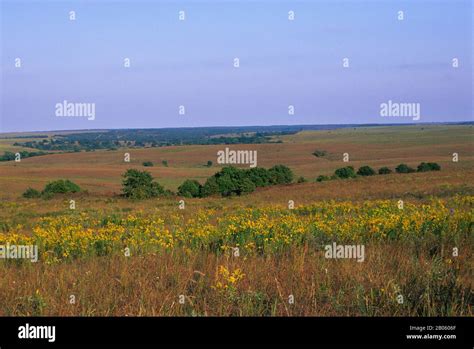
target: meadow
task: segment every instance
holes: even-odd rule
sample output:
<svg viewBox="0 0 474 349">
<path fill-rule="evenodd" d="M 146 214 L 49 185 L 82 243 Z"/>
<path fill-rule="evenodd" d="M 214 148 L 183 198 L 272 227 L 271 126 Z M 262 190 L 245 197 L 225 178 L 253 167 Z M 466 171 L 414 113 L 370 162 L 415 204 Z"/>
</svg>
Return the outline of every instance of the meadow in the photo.
<svg viewBox="0 0 474 349">
<path fill-rule="evenodd" d="M 277 143 L 230 145 L 236 149 L 258 150 L 258 166 L 265 167 L 283 163 L 292 169 L 297 177 L 304 176 L 307 182 L 259 188 L 252 194 L 232 197 L 184 198 L 175 196 L 136 201 L 120 197 L 122 173 L 129 168 L 143 169 L 143 161 L 152 161 L 156 166 L 146 168 L 166 189 L 175 190 L 186 179 L 204 180 L 219 170 L 219 166 L 205 166 L 208 160 L 215 162 L 217 153 L 225 145 L 195 145 L 54 154 L 0 163 L 0 244 L 34 244 L 39 246 L 40 259 L 37 263 L 21 260 L 0 260 L 0 315 L 55 315 L 252 316 L 405 316 L 472 316 L 474 279 L 473 188 L 474 161 L 471 125 L 417 125 L 412 126 L 357 128 L 300 132 L 296 134 L 275 136 Z M 415 167 L 419 162 L 437 162 L 442 171 L 383 175 L 315 183 L 317 175 L 331 175 L 335 169 L 344 166 L 343 153 L 349 153 L 351 166 L 394 167 L 402 162 Z M 68 178 L 81 186 L 86 192 L 56 196 L 48 200 L 21 198 L 26 187 L 42 188 L 50 180 Z M 365 246 L 365 260 L 326 258 L 324 247 L 333 243 Z M 0 139 L 1 149 L 17 149 L 11 146 L 18 138 Z M 323 149 L 327 155 L 318 158 L 311 153 Z M 124 152 L 131 154 L 131 163 L 123 163 Z M 71 198 L 77 203 L 74 210 L 69 207 Z M 453 153 L 458 153 L 459 161 L 453 161 Z"/>
</svg>

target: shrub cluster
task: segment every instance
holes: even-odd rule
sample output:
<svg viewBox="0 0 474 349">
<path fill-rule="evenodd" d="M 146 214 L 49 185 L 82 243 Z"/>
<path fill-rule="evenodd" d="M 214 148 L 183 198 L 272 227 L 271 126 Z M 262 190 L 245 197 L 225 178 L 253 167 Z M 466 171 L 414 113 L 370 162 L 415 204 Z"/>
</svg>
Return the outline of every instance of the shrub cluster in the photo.
<svg viewBox="0 0 474 349">
<path fill-rule="evenodd" d="M 30 157 L 40 156 L 44 155 L 48 155 L 49 153 L 41 151 L 35 152 L 22 151 L 18 152 L 20 155 L 21 160 L 22 159 Z M 3 155 L 1 156 L 0 157 L 0 161 L 12 161 L 16 159 L 16 153 L 5 151 Z"/>
<path fill-rule="evenodd" d="M 293 174 L 290 168 L 283 165 L 277 165 L 269 169 L 261 168 L 242 169 L 234 167 L 225 167 L 215 174 L 207 179 L 204 185 L 200 185 L 196 180 L 186 180 L 178 189 L 178 194 L 187 197 L 204 197 L 218 194 L 225 196 L 240 195 L 252 192 L 258 187 L 263 187 L 272 185 L 292 183 L 293 179 Z"/>
<path fill-rule="evenodd" d="M 57 194 L 76 193 L 81 191 L 81 188 L 76 184 L 69 180 L 65 180 L 61 179 L 47 183 L 45 187 L 41 192 L 35 189 L 30 187 L 23 193 L 23 197 L 28 198 L 38 198 L 40 197 L 45 198 L 49 198 Z"/>
<path fill-rule="evenodd" d="M 417 168 L 417 172 L 438 171 L 440 171 L 441 167 L 436 163 L 425 163 L 423 162 L 419 164 Z"/>
<path fill-rule="evenodd" d="M 332 179 L 338 179 L 355 178 L 357 175 L 362 176 L 371 176 L 376 175 L 376 171 L 371 167 L 366 165 L 359 168 L 356 173 L 352 166 L 349 166 L 337 169 L 332 177 L 321 175 L 316 178 L 316 181 L 319 182 L 326 181 Z M 423 162 L 418 165 L 417 170 L 414 169 L 405 164 L 400 164 L 394 169 L 398 173 L 411 173 L 415 172 L 438 171 L 441 169 L 440 165 L 436 163 L 427 163 Z M 387 167 L 382 167 L 378 170 L 378 174 L 383 175 L 392 173 L 391 169 Z"/>
<path fill-rule="evenodd" d="M 412 168 L 407 165 L 402 163 L 403 164 L 399 164 L 395 169 L 396 172 L 399 173 L 411 173 L 415 172 L 415 169 Z"/>
</svg>

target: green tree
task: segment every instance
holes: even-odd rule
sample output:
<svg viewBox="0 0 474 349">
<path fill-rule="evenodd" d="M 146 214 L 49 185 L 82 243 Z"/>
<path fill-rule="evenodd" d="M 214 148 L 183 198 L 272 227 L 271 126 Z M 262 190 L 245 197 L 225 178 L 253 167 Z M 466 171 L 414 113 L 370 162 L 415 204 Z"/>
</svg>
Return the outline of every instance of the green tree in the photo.
<svg viewBox="0 0 474 349">
<path fill-rule="evenodd" d="M 248 170 L 246 172 L 247 177 L 253 182 L 256 187 L 262 187 L 267 186 L 271 184 L 271 177 L 269 172 L 267 169 L 259 167 L 255 167 Z"/>
<path fill-rule="evenodd" d="M 269 169 L 270 179 L 270 183 L 275 184 L 287 184 L 292 182 L 293 180 L 293 173 L 291 169 L 286 166 L 282 165 L 276 165 Z"/>
<path fill-rule="evenodd" d="M 353 167 L 352 166 L 348 166 L 346 167 L 340 168 L 336 170 L 334 174 L 336 177 L 344 179 L 349 178 L 355 178 L 356 176 L 356 174 Z"/>
<path fill-rule="evenodd" d="M 205 197 L 213 195 L 220 193 L 219 188 L 216 177 L 214 176 L 208 178 L 203 186 L 202 185 L 201 192 L 201 197 Z"/>
<path fill-rule="evenodd" d="M 162 186 L 158 183 L 154 181 L 152 176 L 149 172 L 145 171 L 141 171 L 134 169 L 128 169 L 123 175 L 124 179 L 122 183 L 122 189 L 124 196 L 129 198 L 136 199 L 143 199 L 160 196 L 164 194 L 164 190 Z"/>
<path fill-rule="evenodd" d="M 392 173 L 392 170 L 390 168 L 386 167 L 383 167 L 379 169 L 378 172 L 381 175 L 383 175 Z"/>
<path fill-rule="evenodd" d="M 236 194 L 239 195 L 250 193 L 254 191 L 255 191 L 256 187 L 254 183 L 248 178 L 243 178 L 242 180 L 238 182 L 237 187 Z"/>
<path fill-rule="evenodd" d="M 395 169 L 397 173 L 410 173 L 415 172 L 415 169 L 412 168 L 405 164 L 399 164 Z"/>
<path fill-rule="evenodd" d="M 427 163 L 423 162 L 418 165 L 417 170 L 418 172 L 437 171 L 438 171 L 442 168 L 436 163 Z"/>
<path fill-rule="evenodd" d="M 190 198 L 191 197 L 199 197 L 201 193 L 202 187 L 200 183 L 198 181 L 194 180 L 185 180 L 178 188 L 178 194 L 182 196 Z"/>
<path fill-rule="evenodd" d="M 376 172 L 369 166 L 361 166 L 357 172 L 358 175 L 365 176 L 371 176 L 376 174 Z"/>
</svg>

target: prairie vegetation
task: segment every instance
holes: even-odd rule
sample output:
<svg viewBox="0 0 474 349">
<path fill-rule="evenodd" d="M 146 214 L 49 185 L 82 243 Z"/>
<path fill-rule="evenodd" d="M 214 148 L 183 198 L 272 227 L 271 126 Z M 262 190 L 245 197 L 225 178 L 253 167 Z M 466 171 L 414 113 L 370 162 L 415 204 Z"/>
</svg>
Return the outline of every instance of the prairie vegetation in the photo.
<svg viewBox="0 0 474 349">
<path fill-rule="evenodd" d="M 0 244 L 36 244 L 39 248 L 39 260 L 36 264 L 26 260 L 0 260 L 0 315 L 166 315 L 192 316 L 221 315 L 292 316 L 299 315 L 436 316 L 473 316 L 473 250 L 474 157 L 471 125 L 457 126 L 395 127 L 330 130 L 271 135 L 271 144 L 239 144 L 240 149 L 258 150 L 258 168 L 225 168 L 212 163 L 222 145 L 195 145 L 140 148 L 126 147 L 111 151 L 102 150 L 51 154 L 0 163 Z M 365 260 L 327 258 L 324 247 L 333 243 L 365 246 Z M 14 151 L 13 143 L 26 139 L 0 139 L 3 149 Z M 208 190 L 214 190 L 206 197 L 201 193 L 209 180 Z M 123 163 L 125 151 L 131 154 L 131 163 Z M 342 161 L 343 153 L 350 153 L 349 164 Z M 324 150 L 324 155 L 314 156 L 315 149 Z M 69 199 L 75 199 L 75 209 L 70 209 Z M 147 161 L 158 165 L 142 168 Z M 453 161 L 453 153 L 459 154 L 459 162 Z M 29 186 L 27 197 L 21 196 Z"/>
</svg>

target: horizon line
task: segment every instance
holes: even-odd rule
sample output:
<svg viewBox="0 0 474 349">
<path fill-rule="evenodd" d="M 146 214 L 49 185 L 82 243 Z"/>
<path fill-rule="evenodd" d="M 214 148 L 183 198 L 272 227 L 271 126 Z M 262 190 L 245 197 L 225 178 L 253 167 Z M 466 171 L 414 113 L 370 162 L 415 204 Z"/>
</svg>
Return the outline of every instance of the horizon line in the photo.
<svg viewBox="0 0 474 349">
<path fill-rule="evenodd" d="M 119 128 L 102 128 L 80 129 L 45 130 L 29 131 L 14 131 L 0 132 L 0 135 L 4 135 L 22 133 L 40 133 L 63 132 L 106 131 L 129 130 L 160 130 L 181 129 L 224 128 L 249 128 L 272 127 L 300 127 L 323 126 L 335 126 L 358 127 L 396 126 L 406 126 L 429 125 L 457 125 L 474 124 L 474 120 L 467 120 L 463 121 L 439 121 L 429 122 L 407 123 L 346 123 L 324 124 L 283 124 L 261 125 L 237 125 L 225 126 L 221 125 L 213 126 L 195 126 L 173 127 L 141 127 L 137 128 L 132 127 L 128 128 L 127 127 Z"/>
</svg>

